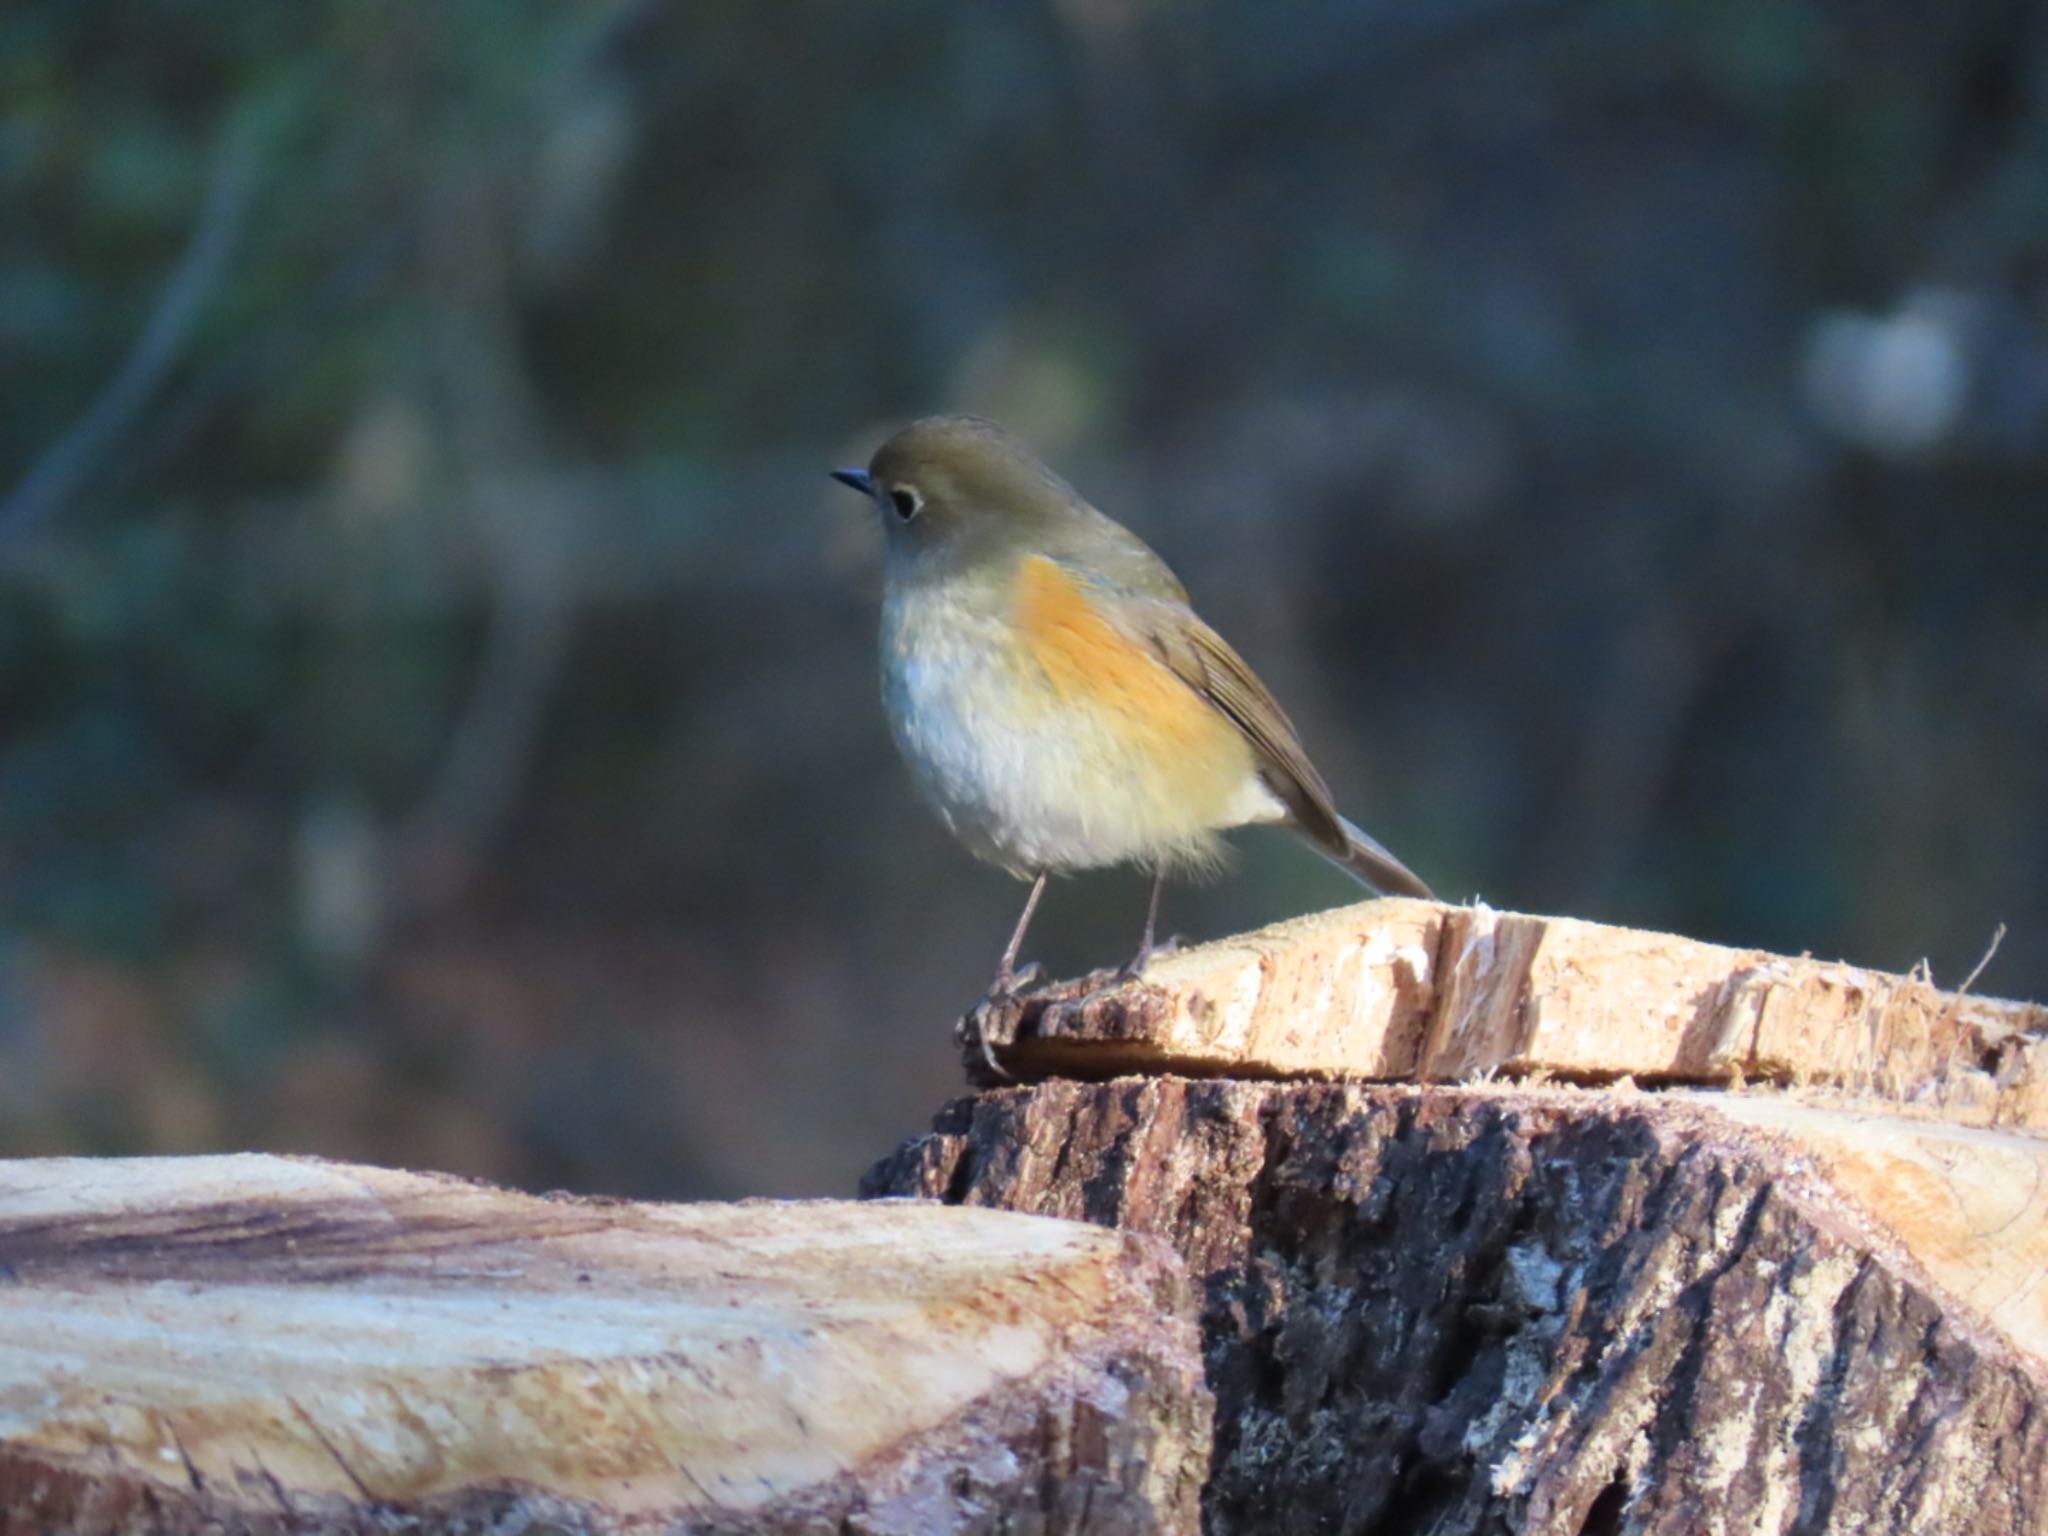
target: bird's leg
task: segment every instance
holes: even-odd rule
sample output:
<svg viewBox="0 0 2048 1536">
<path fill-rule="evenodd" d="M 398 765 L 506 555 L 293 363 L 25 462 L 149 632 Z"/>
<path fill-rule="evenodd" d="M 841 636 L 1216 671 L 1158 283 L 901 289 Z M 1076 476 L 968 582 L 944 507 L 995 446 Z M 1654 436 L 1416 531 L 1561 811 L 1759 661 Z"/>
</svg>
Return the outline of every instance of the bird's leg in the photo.
<svg viewBox="0 0 2048 1536">
<path fill-rule="evenodd" d="M 1037 971 L 1036 965 L 1028 966 L 1020 974 L 1016 963 L 1030 923 L 1047 884 L 1048 874 L 1041 871 L 1037 876 L 1011 936 L 1000 959 L 996 976 L 988 994 L 993 998 L 1012 997 Z"/>
<path fill-rule="evenodd" d="M 1039 969 L 1034 963 L 1019 970 L 1016 963 L 1030 923 L 1048 880 L 1047 872 L 1039 872 L 1010 938 L 999 961 L 997 973 L 984 999 L 962 1022 L 962 1028 L 971 1035 L 993 1079 L 1013 1082 L 1014 1076 L 997 1061 L 989 1027 L 1001 1004 L 1015 998 L 1024 984 L 1035 977 Z M 1013 1034 L 1017 1021 L 1010 1019 L 1008 1027 Z"/>
<path fill-rule="evenodd" d="M 1177 946 L 1170 940 L 1164 945 L 1155 945 L 1156 924 L 1166 873 L 1162 870 L 1155 870 L 1141 942 L 1136 953 L 1124 967 L 1119 979 L 1134 979 L 1140 975 L 1157 948 L 1169 950 Z"/>
</svg>

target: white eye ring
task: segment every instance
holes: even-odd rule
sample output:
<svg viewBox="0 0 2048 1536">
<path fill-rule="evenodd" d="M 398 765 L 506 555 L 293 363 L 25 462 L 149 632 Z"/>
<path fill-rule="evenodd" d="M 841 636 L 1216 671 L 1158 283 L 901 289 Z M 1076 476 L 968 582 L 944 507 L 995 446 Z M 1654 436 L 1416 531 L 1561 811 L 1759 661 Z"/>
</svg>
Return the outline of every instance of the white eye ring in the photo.
<svg viewBox="0 0 2048 1536">
<path fill-rule="evenodd" d="M 923 500 L 914 487 L 906 486 L 896 486 L 889 491 L 889 501 L 900 520 L 907 522 L 913 519 L 922 510 Z"/>
</svg>

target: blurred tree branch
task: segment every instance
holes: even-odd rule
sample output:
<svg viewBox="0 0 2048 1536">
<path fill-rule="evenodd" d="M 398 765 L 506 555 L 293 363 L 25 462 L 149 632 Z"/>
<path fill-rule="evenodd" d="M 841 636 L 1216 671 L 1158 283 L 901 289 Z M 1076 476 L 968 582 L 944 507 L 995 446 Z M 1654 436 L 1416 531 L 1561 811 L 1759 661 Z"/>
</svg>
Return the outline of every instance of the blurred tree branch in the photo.
<svg viewBox="0 0 2048 1536">
<path fill-rule="evenodd" d="M 440 297 L 433 353 L 445 382 L 453 448 L 477 515 L 492 575 L 491 614 L 469 696 L 452 724 L 440 771 L 409 819 L 404 838 L 416 861 L 413 896 L 433 901 L 459 888 L 482 846 L 513 805 L 528 769 L 544 710 L 566 657 L 573 601 L 564 512 L 544 469 L 543 417 L 518 352 L 503 200 L 495 184 L 463 185 L 455 176 L 435 199 L 428 223 L 428 265 Z"/>
<path fill-rule="evenodd" d="M 186 347 L 201 313 L 223 284 L 256 178 L 261 134 L 257 114 L 230 111 L 216 147 L 206 197 L 184 251 L 165 284 L 143 330 L 117 370 L 82 416 L 33 463 L 0 507 L 0 547 L 33 534 L 77 491 L 149 400 Z"/>
</svg>

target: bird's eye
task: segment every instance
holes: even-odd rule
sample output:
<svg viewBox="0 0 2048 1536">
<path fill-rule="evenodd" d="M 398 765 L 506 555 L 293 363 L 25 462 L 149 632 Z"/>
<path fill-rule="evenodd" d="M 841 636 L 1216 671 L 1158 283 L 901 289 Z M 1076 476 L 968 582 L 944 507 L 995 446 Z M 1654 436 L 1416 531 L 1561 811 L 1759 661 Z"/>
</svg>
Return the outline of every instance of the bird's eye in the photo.
<svg viewBox="0 0 2048 1536">
<path fill-rule="evenodd" d="M 912 520 L 922 508 L 922 499 L 914 488 L 899 485 L 890 491 L 890 501 L 898 517 L 905 522 Z"/>
</svg>

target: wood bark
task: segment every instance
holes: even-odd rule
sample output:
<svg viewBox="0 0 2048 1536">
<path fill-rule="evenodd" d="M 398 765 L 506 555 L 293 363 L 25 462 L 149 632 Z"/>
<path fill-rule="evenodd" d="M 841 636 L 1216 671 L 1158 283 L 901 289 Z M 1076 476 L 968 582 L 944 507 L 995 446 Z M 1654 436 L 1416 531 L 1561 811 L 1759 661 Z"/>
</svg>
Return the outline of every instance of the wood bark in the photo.
<svg viewBox="0 0 2048 1536">
<path fill-rule="evenodd" d="M 1393 898 L 1340 908 L 1160 958 L 1138 980 L 1107 986 L 1095 977 L 980 1010 L 966 1022 L 968 1071 L 988 1083 L 980 1036 L 1012 1078 L 1107 1077 L 1134 1071 L 1245 1077 L 1343 1077 L 1379 1080 L 1465 1081 L 1492 1074 L 1577 1080 L 1825 1085 L 1847 1096 L 1961 1123 L 2048 1128 L 2048 1008 L 1939 991 L 1923 978 L 1589 923 Z"/>
<path fill-rule="evenodd" d="M 1179 1262 L 1155 1239 L 986 1211 L 836 1201 L 676 1207 L 520 1195 L 456 1180 L 269 1157 L 0 1163 L 0 1533 L 575 1532 L 1177 1532 L 1192 1530 L 1211 1429 L 1189 1293 Z"/>
<path fill-rule="evenodd" d="M 1155 1532 L 1558 1533 L 1562 1536 L 2048 1531 L 2048 1014 L 1876 972 L 1555 920 L 1395 900 L 1334 912 L 1165 959 L 1132 985 L 1060 985 L 966 1021 L 1020 1077 L 1072 1073 L 964 1099 L 870 1174 L 863 1192 L 940 1202 L 669 1207 L 524 1196 L 449 1179 L 262 1157 L 0 1164 L 0 1533 L 257 1532 Z"/>
<path fill-rule="evenodd" d="M 1161 1078 L 1048 1082 L 964 1099 L 869 1175 L 865 1190 L 1076 1218 L 1167 1237 L 1203 1287 L 1207 1375 L 1218 1402 L 1205 1528 L 1216 1535 L 1287 1532 L 1680 1536 L 1766 1532 L 2039 1536 L 2048 1526 L 2048 1153 L 2040 1137 L 1801 1104 L 1779 1096 L 1540 1088 L 1379 1086 Z"/>
</svg>

